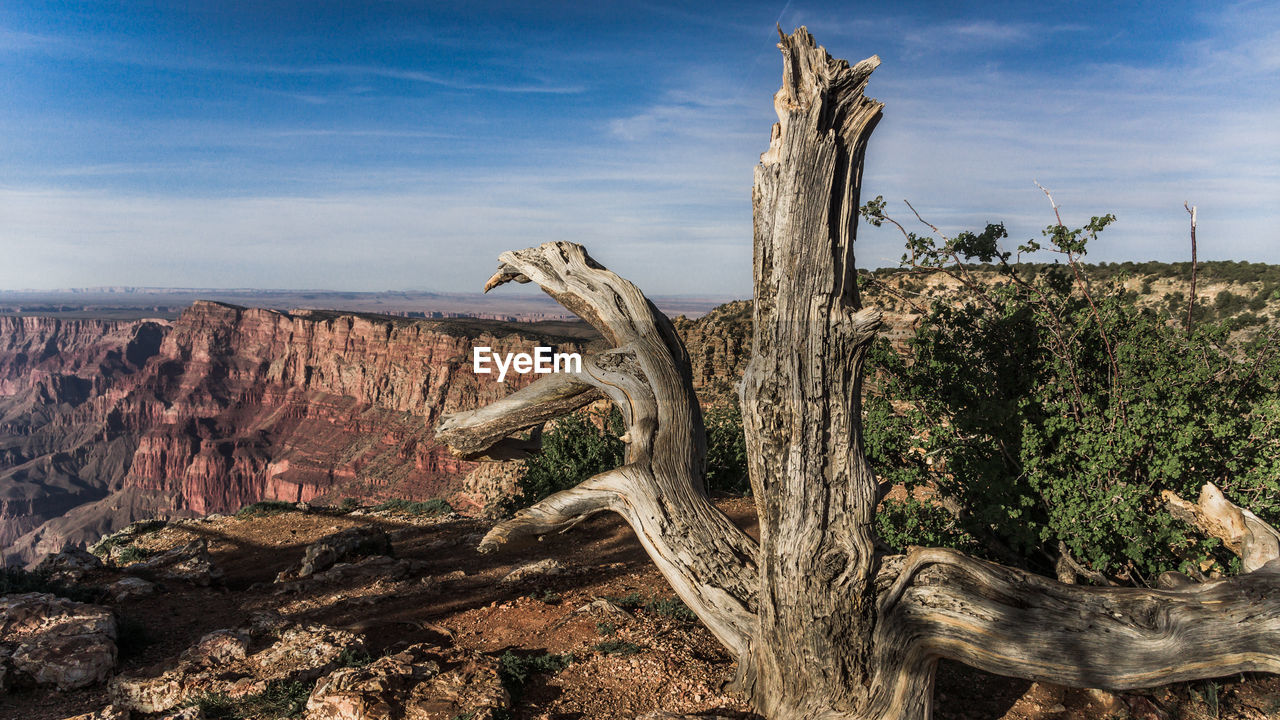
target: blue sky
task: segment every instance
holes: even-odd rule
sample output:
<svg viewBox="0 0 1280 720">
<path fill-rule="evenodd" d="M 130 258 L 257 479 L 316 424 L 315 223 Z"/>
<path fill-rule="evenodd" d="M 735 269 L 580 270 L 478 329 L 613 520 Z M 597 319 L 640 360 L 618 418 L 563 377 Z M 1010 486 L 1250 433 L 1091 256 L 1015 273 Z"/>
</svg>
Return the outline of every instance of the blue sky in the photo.
<svg viewBox="0 0 1280 720">
<path fill-rule="evenodd" d="M 1015 244 L 1037 234 L 1053 217 L 1034 180 L 1052 189 L 1069 224 L 1111 211 L 1120 219 L 1090 254 L 1091 261 L 1188 257 L 1186 199 L 1200 207 L 1200 257 L 1280 262 L 1280 8 L 1276 3 L 815 3 L 642 3 L 190 2 L 47 2 L 8 0 L 0 5 L 0 289 L 118 285 L 468 291 L 480 288 L 500 251 L 562 238 L 585 243 L 596 257 L 652 294 L 750 295 L 750 179 L 774 118 L 770 102 L 781 75 L 775 27 L 805 24 L 834 55 L 855 61 L 873 53 L 883 58 L 868 91 L 887 105 L 865 164 L 864 197 L 886 196 L 892 214 L 909 217 L 903 198 L 947 231 L 1006 221 Z M 901 252 L 900 236 L 863 226 L 859 239 L 860 266 L 894 265 Z"/>
</svg>

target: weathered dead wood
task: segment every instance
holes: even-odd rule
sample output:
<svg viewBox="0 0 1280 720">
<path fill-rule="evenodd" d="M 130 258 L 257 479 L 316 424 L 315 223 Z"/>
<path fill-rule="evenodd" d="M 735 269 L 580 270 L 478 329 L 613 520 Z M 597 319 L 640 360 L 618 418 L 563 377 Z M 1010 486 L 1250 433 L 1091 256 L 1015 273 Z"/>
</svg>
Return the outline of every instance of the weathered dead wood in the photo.
<svg viewBox="0 0 1280 720">
<path fill-rule="evenodd" d="M 669 320 L 633 285 L 595 262 L 580 245 L 562 242 L 501 255 L 499 269 L 486 286 L 486 291 L 508 282 L 533 281 L 559 302 L 592 324 L 613 348 L 584 359 L 583 372 L 571 377 L 552 375 L 491 406 L 443 418 L 438 435 L 468 455 L 482 455 L 508 433 L 574 409 L 603 394 L 622 412 L 628 442 L 624 466 L 594 477 L 575 488 L 555 494 L 499 524 L 481 541 L 484 552 L 569 527 L 598 512 L 617 511 L 631 524 L 644 547 L 684 602 L 700 615 L 724 645 L 738 652 L 745 650 L 755 598 L 755 543 L 706 499 L 702 486 L 705 444 L 701 413 L 693 392 L 688 356 Z"/>
<path fill-rule="evenodd" d="M 678 594 L 740 662 L 739 681 L 757 710 L 773 720 L 860 719 L 925 720 L 931 716 L 934 673 L 938 658 L 954 659 L 991 672 L 1076 686 L 1124 689 L 1246 671 L 1280 671 L 1280 534 L 1208 486 L 1198 506 L 1168 496 L 1171 510 L 1241 551 L 1247 574 L 1194 586 L 1187 578 L 1170 577 L 1164 590 L 1069 585 L 942 549 L 917 549 L 905 556 L 878 555 L 872 525 L 881 489 L 863 454 L 860 397 L 864 357 L 880 321 L 879 310 L 860 307 L 853 252 L 863 153 L 882 106 L 861 94 L 878 58 L 852 65 L 830 58 L 802 27 L 779 43 L 784 55 L 783 87 L 774 99 L 779 119 L 756 173 L 753 354 L 742 388 L 750 476 L 760 518 L 759 547 L 706 501 L 702 488 L 704 445 L 702 418 L 691 388 L 688 358 L 671 325 L 633 285 L 595 263 L 580 246 L 562 242 L 505 254 L 487 289 L 509 282 L 533 282 L 597 328 L 612 348 L 588 358 L 581 374 L 532 386 L 493 406 L 445 418 L 440 435 L 468 455 L 484 454 L 516 430 L 580 406 L 598 391 L 620 408 L 627 428 L 626 464 L 533 505 L 493 528 L 481 545 L 486 550 L 565 529 L 603 510 L 620 513 Z"/>
<path fill-rule="evenodd" d="M 1248 510 L 1231 503 L 1213 483 L 1207 483 L 1203 486 L 1197 505 L 1186 501 L 1170 491 L 1163 491 L 1162 496 L 1170 513 L 1175 517 L 1198 528 L 1209 536 L 1220 539 L 1229 550 L 1240 557 L 1245 572 L 1252 572 L 1280 558 L 1280 533 Z"/>
</svg>

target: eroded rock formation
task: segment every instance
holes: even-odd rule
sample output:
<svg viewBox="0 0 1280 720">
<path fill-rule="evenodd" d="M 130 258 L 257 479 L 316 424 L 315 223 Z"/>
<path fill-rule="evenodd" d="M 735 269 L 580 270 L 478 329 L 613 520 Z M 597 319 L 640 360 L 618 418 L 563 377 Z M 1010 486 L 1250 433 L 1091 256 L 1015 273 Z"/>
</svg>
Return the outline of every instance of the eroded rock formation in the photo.
<svg viewBox="0 0 1280 720">
<path fill-rule="evenodd" d="M 452 495 L 474 464 L 455 457 L 434 441 L 433 426 L 440 414 L 494 401 L 534 377 L 511 374 L 504 385 L 471 371 L 470 352 L 474 345 L 488 345 L 496 352 L 519 352 L 544 344 L 565 352 L 577 349 L 587 338 L 537 332 L 533 326 L 482 320 L 418 320 L 309 311 L 288 313 L 199 301 L 175 321 L 124 322 L 0 317 L 0 545 L 10 557 L 28 562 L 71 543 L 90 542 L 139 518 L 186 516 L 234 510 L 261 499 L 308 501 L 322 497 L 402 497 L 416 499 Z"/>
</svg>

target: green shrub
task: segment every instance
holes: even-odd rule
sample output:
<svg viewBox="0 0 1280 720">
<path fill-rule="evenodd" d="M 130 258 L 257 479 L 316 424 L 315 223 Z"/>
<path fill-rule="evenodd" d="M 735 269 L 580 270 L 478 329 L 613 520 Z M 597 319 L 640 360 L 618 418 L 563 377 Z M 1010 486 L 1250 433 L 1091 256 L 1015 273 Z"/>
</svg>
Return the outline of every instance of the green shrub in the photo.
<svg viewBox="0 0 1280 720">
<path fill-rule="evenodd" d="M 1213 309 L 1197 304 L 1197 318 L 1188 332 L 1184 294 L 1169 293 L 1163 313 L 1126 304 L 1119 282 L 1087 285 L 1074 274 L 1088 243 L 1114 219 L 1106 215 L 1079 229 L 1049 226 L 1045 242 L 1067 262 L 1032 273 L 1011 265 L 996 243 L 1007 236 L 1002 225 L 941 240 L 909 234 L 905 263 L 946 272 L 959 280 L 961 289 L 934 302 L 900 354 L 883 341 L 874 347 L 868 365 L 873 374 L 864 404 L 867 452 L 879 475 L 910 490 L 925 485 L 965 509 L 957 518 L 917 505 L 888 506 L 878 529 L 893 544 L 964 546 L 1003 560 L 1017 555 L 1028 568 L 1050 573 L 1061 542 L 1079 562 L 1121 581 L 1144 585 L 1160 572 L 1217 560 L 1221 569 L 1232 564 L 1217 542 L 1200 537 L 1165 511 L 1159 494 L 1165 489 L 1195 499 L 1203 482 L 1214 481 L 1230 497 L 1273 523 L 1280 518 L 1280 365 L 1274 327 L 1244 347 L 1230 345 L 1227 326 L 1202 320 Z M 996 286 L 967 282 L 968 267 L 954 260 L 975 258 L 996 263 L 1006 282 Z M 867 210 L 873 224 L 884 208 L 871 203 Z M 1039 240 L 1018 248 L 1024 254 L 1040 250 Z"/>
<path fill-rule="evenodd" d="M 246 518 L 271 516 L 289 512 L 296 512 L 298 509 L 296 504 L 288 502 L 276 500 L 266 500 L 253 503 L 240 509 L 236 514 L 236 518 Z"/>
<path fill-rule="evenodd" d="M 281 679 L 268 681 L 263 692 L 236 698 L 230 697 L 224 693 L 206 693 L 190 700 L 186 705 L 198 707 L 205 718 L 212 720 L 273 720 L 300 717 L 305 710 L 306 702 L 315 684 Z"/>
<path fill-rule="evenodd" d="M 640 593 L 636 591 L 633 591 L 623 596 L 612 596 L 604 598 L 620 608 L 629 610 L 643 607 L 645 603 Z"/>
<path fill-rule="evenodd" d="M 644 605 L 646 610 L 660 616 L 669 618 L 683 622 L 693 622 L 697 620 L 697 616 L 678 598 L 660 598 L 651 600 Z"/>
<path fill-rule="evenodd" d="M 156 550 L 140 547 L 132 544 L 126 546 L 116 555 L 115 560 L 118 565 L 127 565 L 141 561 L 156 554 Z"/>
<path fill-rule="evenodd" d="M 560 654 L 544 653 L 539 655 L 519 656 L 507 650 L 499 659 L 499 678 L 515 704 L 518 701 L 529 678 L 536 674 L 555 674 L 569 666 L 575 659 L 572 653 Z"/>
<path fill-rule="evenodd" d="M 355 668 L 364 667 L 372 663 L 374 658 L 368 652 L 361 650 L 353 650 L 349 648 L 344 648 L 334 661 L 336 667 L 343 668 Z"/>
<path fill-rule="evenodd" d="M 244 717 L 239 711 L 238 703 L 226 694 L 220 693 L 205 693 L 194 698 L 186 703 L 186 706 L 193 706 L 198 708 L 202 716 L 208 720 L 238 720 Z"/>
<path fill-rule="evenodd" d="M 877 533 L 880 539 L 889 546 L 901 550 L 913 545 L 925 547 L 945 547 L 973 552 L 977 548 L 973 537 L 962 529 L 956 517 L 934 502 L 909 497 L 901 500 L 887 498 L 879 508 L 876 515 Z"/>
<path fill-rule="evenodd" d="M 524 471 L 518 483 L 520 494 L 507 500 L 504 508 L 510 511 L 531 505 L 556 492 L 572 488 L 594 475 L 620 466 L 623 462 L 625 447 L 619 436 L 622 432 L 622 417 L 615 408 L 604 420 L 605 429 L 600 428 L 588 413 L 580 412 L 560 418 L 542 437 L 542 451 L 524 461 Z"/>
<path fill-rule="evenodd" d="M 248 718 L 288 718 L 299 717 L 305 710 L 306 703 L 314 687 L 314 683 L 307 683 L 299 681 L 273 680 L 268 682 L 265 690 L 261 693 L 244 697 L 240 703 Z"/>
<path fill-rule="evenodd" d="M 374 507 L 374 511 L 388 511 L 407 515 L 426 516 L 433 516 L 452 513 L 454 509 L 448 502 L 442 499 L 434 499 L 418 502 L 401 499 L 390 499 Z"/>
<path fill-rule="evenodd" d="M 593 649 L 607 655 L 617 655 L 628 656 L 640 653 L 643 649 L 637 644 L 621 640 L 615 639 L 600 642 L 593 646 Z"/>
<path fill-rule="evenodd" d="M 704 414 L 707 450 L 706 461 L 706 489 L 710 492 L 744 495 L 750 493 L 745 437 L 741 410 L 735 398 L 731 403 L 709 407 Z"/>
</svg>

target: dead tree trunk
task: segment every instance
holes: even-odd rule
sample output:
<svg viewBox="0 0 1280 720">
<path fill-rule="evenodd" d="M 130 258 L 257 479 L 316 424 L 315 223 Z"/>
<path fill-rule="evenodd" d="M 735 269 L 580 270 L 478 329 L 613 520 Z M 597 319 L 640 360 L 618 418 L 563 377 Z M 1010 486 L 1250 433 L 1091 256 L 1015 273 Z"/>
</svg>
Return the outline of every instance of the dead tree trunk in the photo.
<svg viewBox="0 0 1280 720">
<path fill-rule="evenodd" d="M 613 347 L 588 359 L 580 376 L 552 375 L 486 408 L 450 416 L 440 424 L 439 436 L 461 454 L 480 457 L 507 443 L 508 436 L 607 395 L 624 415 L 628 445 L 625 465 L 548 498 L 495 527 L 482 542 L 482 550 L 568 528 L 590 515 L 608 510 L 622 514 L 672 587 L 739 662 L 739 681 L 755 707 L 772 720 L 834 718 L 926 720 L 931 715 L 933 675 L 938 658 L 953 659 L 993 673 L 1076 686 L 1121 689 L 1248 671 L 1280 672 L 1280 534 L 1207 488 L 1198 506 L 1168 497 L 1169 508 L 1241 553 L 1248 574 L 1199 586 L 1172 575 L 1155 591 L 1069 585 L 941 549 L 917 549 L 903 557 L 878 554 L 872 524 L 881 489 L 862 452 L 860 394 L 863 360 L 881 315 L 860 305 L 853 252 L 863 152 L 882 105 L 861 95 L 877 57 L 852 66 L 829 57 L 802 27 L 779 43 L 784 55 L 783 87 L 774 98 L 779 119 L 755 176 L 755 322 L 752 359 L 742 389 L 751 481 L 760 517 L 761 541 L 758 545 L 708 502 L 703 491 L 704 436 L 685 351 L 668 320 L 630 283 L 597 264 L 578 244 L 558 243 L 502 255 L 500 268 L 486 287 L 531 281 L 596 327 Z"/>
</svg>

